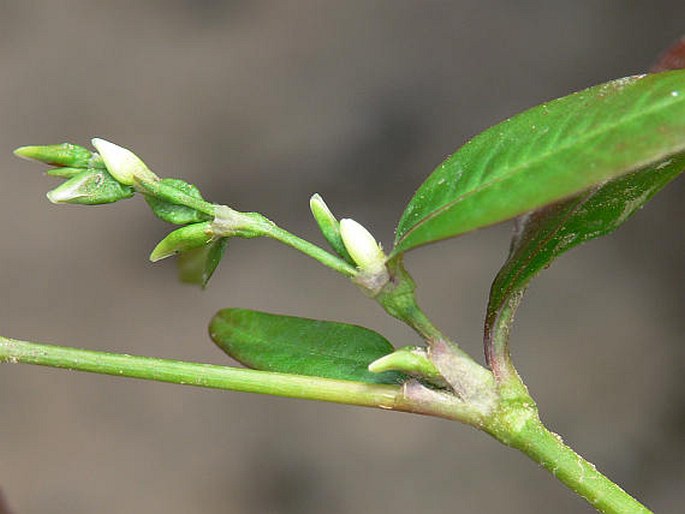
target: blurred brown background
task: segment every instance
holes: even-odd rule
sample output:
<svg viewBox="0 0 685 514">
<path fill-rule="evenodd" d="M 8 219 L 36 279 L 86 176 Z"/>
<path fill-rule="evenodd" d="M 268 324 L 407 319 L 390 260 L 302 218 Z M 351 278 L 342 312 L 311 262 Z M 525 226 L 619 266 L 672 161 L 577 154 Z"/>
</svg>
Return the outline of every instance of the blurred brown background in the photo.
<svg viewBox="0 0 685 514">
<path fill-rule="evenodd" d="M 412 192 L 436 164 L 478 131 L 529 106 L 592 84 L 646 70 L 657 53 L 685 32 L 683 2 L 563 1 L 279 1 L 159 0 L 151 1 L 0 1 L 0 334 L 66 345 L 220 363 L 227 361 L 206 337 L 206 322 L 219 307 L 238 306 L 362 324 L 378 330 L 399 346 L 416 340 L 341 278 L 297 253 L 268 241 L 235 241 L 205 293 L 176 283 L 173 262 L 149 264 L 147 254 L 169 227 L 153 218 L 139 199 L 99 208 L 51 205 L 43 194 L 58 182 L 41 175 L 41 167 L 14 159 L 10 151 L 20 145 L 68 141 L 85 144 L 96 135 L 132 148 L 161 175 L 189 178 L 212 200 L 265 213 L 287 228 L 320 242 L 308 212 L 308 195 L 320 191 L 337 214 L 362 221 L 390 247 L 393 227 Z M 0 486 L 16 514 L 51 513 L 409 513 L 592 512 L 529 460 L 469 428 L 435 419 L 331 405 L 181 387 L 4 364 L 0 368 Z M 677 512 L 685 499 L 685 415 L 682 376 L 684 358 L 683 231 L 685 184 L 680 180 L 614 236 L 571 252 L 534 283 L 513 334 L 514 356 L 549 425 L 589 459 L 658 512 Z M 414 252 L 407 258 L 426 310 L 470 351 L 480 356 L 480 330 L 489 281 L 506 255 L 509 226 L 500 226 Z"/>
</svg>

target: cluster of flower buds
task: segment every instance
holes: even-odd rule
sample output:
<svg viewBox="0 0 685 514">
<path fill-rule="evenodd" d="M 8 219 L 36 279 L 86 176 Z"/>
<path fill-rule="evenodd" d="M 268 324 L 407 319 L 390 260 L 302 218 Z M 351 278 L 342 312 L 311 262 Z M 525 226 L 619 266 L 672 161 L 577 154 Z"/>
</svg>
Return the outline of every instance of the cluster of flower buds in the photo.
<svg viewBox="0 0 685 514">
<path fill-rule="evenodd" d="M 313 215 L 323 235 L 334 251 L 342 258 L 358 268 L 360 284 L 372 293 L 376 293 L 389 279 L 386 264 L 387 258 L 380 245 L 369 231 L 355 220 L 349 219 L 337 220 L 319 194 L 314 194 L 310 200 L 310 207 Z"/>
<path fill-rule="evenodd" d="M 93 205 L 111 203 L 134 196 L 134 188 L 129 184 L 122 183 L 112 176 L 100 155 L 80 146 L 68 143 L 55 145 L 35 146 L 26 146 L 16 149 L 14 154 L 20 157 L 45 163 L 55 167 L 47 171 L 48 175 L 68 179 L 46 195 L 52 203 L 63 203 Z"/>
<path fill-rule="evenodd" d="M 178 254 L 181 280 L 205 286 L 222 257 L 229 237 L 249 238 L 269 235 L 273 224 L 259 213 L 238 212 L 228 207 L 210 204 L 203 199 L 199 190 L 193 185 L 179 179 L 158 177 L 137 155 L 127 149 L 100 138 L 94 138 L 92 143 L 97 153 L 80 146 L 68 143 L 43 146 L 25 146 L 14 151 L 17 156 L 42 162 L 55 167 L 47 171 L 48 175 L 64 178 L 65 182 L 46 195 L 54 203 L 81 204 L 93 205 L 110 203 L 131 197 L 137 192 L 142 193 L 155 216 L 166 222 L 180 226 L 160 241 L 149 256 L 153 262 Z M 389 279 L 386 263 L 387 257 L 378 243 L 368 230 L 352 219 L 337 220 L 319 194 L 314 194 L 310 201 L 310 208 L 324 236 L 335 252 L 350 265 L 358 268 L 354 280 L 372 295 L 377 294 Z"/>
<path fill-rule="evenodd" d="M 136 191 L 142 192 L 153 213 L 163 221 L 182 226 L 168 234 L 153 250 L 150 259 L 156 261 L 175 254 L 179 254 L 179 272 L 182 280 L 205 286 L 222 257 L 226 246 L 227 238 L 213 235 L 212 216 L 185 205 L 190 200 L 207 205 L 196 187 L 181 180 L 168 178 L 161 179 L 137 156 L 129 150 L 103 139 L 95 138 L 92 143 L 97 153 L 80 146 L 68 143 L 42 146 L 25 146 L 14 151 L 17 156 L 42 162 L 54 166 L 46 174 L 68 179 L 46 195 L 54 203 L 83 204 L 90 205 L 105 204 L 132 197 Z"/>
</svg>

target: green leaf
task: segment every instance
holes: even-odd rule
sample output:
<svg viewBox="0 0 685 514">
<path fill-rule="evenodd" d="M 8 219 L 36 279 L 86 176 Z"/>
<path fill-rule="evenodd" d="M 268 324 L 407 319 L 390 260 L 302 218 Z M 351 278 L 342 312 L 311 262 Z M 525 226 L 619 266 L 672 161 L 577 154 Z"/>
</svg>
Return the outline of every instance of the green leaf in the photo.
<svg viewBox="0 0 685 514">
<path fill-rule="evenodd" d="M 204 289 L 219 263 L 223 257 L 228 242 L 228 238 L 220 238 L 207 245 L 184 252 L 178 256 L 177 263 L 179 278 L 182 282 L 192 284 L 199 285 Z"/>
<path fill-rule="evenodd" d="M 210 334 L 215 343 L 230 356 L 248 367 L 260 370 L 374 383 L 400 383 L 404 376 L 395 372 L 373 373 L 368 370 L 368 365 L 383 356 L 393 352 L 394 348 L 386 339 L 376 332 L 354 325 L 272 314 L 242 309 L 225 309 L 217 312 L 210 325 Z"/>
<path fill-rule="evenodd" d="M 182 205 L 177 205 L 167 201 L 159 199 L 149 195 L 145 195 L 145 199 L 153 212 L 156 216 L 164 221 L 174 224 L 183 225 L 210 220 L 208 216 L 192 208 Z M 180 179 L 170 178 L 164 178 L 158 182 L 174 188 L 191 197 L 202 200 L 201 193 L 197 187 Z"/>
<path fill-rule="evenodd" d="M 478 135 L 440 165 L 422 185 L 409 203 L 398 225 L 393 257 L 415 247 L 506 220 L 574 195 L 609 179 L 664 161 L 685 150 L 685 71 L 681 70 L 616 80 L 540 105 L 501 123 Z"/>
<path fill-rule="evenodd" d="M 508 258 L 495 279 L 491 288 L 486 318 L 486 355 L 503 354 L 507 348 L 492 348 L 493 344 L 506 345 L 506 338 L 498 343 L 493 343 L 494 327 L 503 309 L 521 295 L 532 278 L 543 269 L 549 266 L 555 258 L 572 248 L 589 240 L 608 234 L 617 228 L 685 169 L 685 154 L 680 154 L 657 165 L 651 165 L 643 169 L 614 179 L 603 185 L 590 189 L 575 197 L 545 207 L 518 219 Z"/>
</svg>

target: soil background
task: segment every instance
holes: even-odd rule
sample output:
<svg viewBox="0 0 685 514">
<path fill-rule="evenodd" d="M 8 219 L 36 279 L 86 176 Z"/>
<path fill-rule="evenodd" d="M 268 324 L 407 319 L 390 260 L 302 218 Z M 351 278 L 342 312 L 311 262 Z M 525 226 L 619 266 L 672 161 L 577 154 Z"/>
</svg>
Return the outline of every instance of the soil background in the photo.
<svg viewBox="0 0 685 514">
<path fill-rule="evenodd" d="M 209 199 L 245 210 L 258 210 L 302 236 L 321 242 L 308 211 L 308 196 L 319 191 L 338 215 L 358 219 L 390 247 L 395 223 L 414 190 L 440 161 L 481 130 L 535 104 L 613 78 L 645 72 L 659 52 L 685 32 L 683 2 L 565 1 L 554 0 L 402 1 L 32 0 L 0 2 L 0 333 L 12 337 L 96 349 L 219 363 L 229 362 L 207 337 L 206 324 L 217 309 L 233 306 L 356 323 L 378 330 L 398 346 L 417 342 L 413 334 L 389 318 L 346 281 L 295 252 L 269 241 L 236 241 L 205 292 L 177 283 L 173 261 L 151 264 L 146 256 L 170 227 L 152 217 L 140 199 L 94 208 L 50 205 L 44 194 L 58 182 L 41 174 L 42 168 L 13 158 L 12 149 L 23 144 L 81 143 L 97 135 L 134 149 L 159 175 L 183 177 L 197 184 Z M 590 513 L 591 509 L 526 458 L 467 427 L 417 416 L 104 377 L 17 365 L 0 365 L 0 487 L 15 514 L 246 513 L 273 514 L 344 513 Z M 518 317 L 512 340 L 514 357 L 549 426 L 606 473 L 658 512 L 677 512 L 685 502 L 685 396 L 683 389 L 685 281 L 685 184 L 681 178 L 614 235 L 570 252 L 534 282 Z M 468 350 L 480 356 L 480 332 L 489 283 L 506 256 L 510 226 L 506 224 L 411 252 L 406 258 L 427 312 Z"/>
</svg>

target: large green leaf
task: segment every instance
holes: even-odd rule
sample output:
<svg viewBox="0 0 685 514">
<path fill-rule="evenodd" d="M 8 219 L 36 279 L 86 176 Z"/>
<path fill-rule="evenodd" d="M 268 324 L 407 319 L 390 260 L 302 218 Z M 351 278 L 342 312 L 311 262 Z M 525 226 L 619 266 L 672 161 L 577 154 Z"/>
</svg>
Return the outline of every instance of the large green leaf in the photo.
<svg viewBox="0 0 685 514">
<path fill-rule="evenodd" d="M 272 314 L 244 309 L 225 309 L 218 312 L 210 323 L 210 335 L 215 343 L 231 357 L 251 368 L 261 370 L 374 383 L 400 383 L 404 375 L 395 372 L 373 373 L 368 370 L 368 364 L 394 351 L 393 346 L 381 335 L 368 329 L 354 325 Z"/>
<path fill-rule="evenodd" d="M 507 348 L 492 348 L 493 328 L 504 307 L 522 293 L 532 278 L 543 269 L 549 266 L 556 257 L 574 247 L 589 240 L 605 235 L 616 229 L 666 185 L 685 169 L 685 154 L 680 154 L 658 165 L 652 165 L 640 170 L 614 179 L 601 186 L 597 186 L 577 196 L 545 207 L 517 219 L 508 259 L 494 280 L 490 293 L 485 330 L 486 354 L 491 360 L 493 353 L 504 353 Z M 506 346 L 506 338 L 499 343 Z"/>
<path fill-rule="evenodd" d="M 501 123 L 478 135 L 440 165 L 421 186 L 408 205 L 399 223 L 393 255 L 397 255 L 414 247 L 457 235 L 511 218 L 574 195 L 607 180 L 652 165 L 658 165 L 685 150 L 685 71 L 680 70 L 616 80 L 540 105 Z"/>
</svg>

